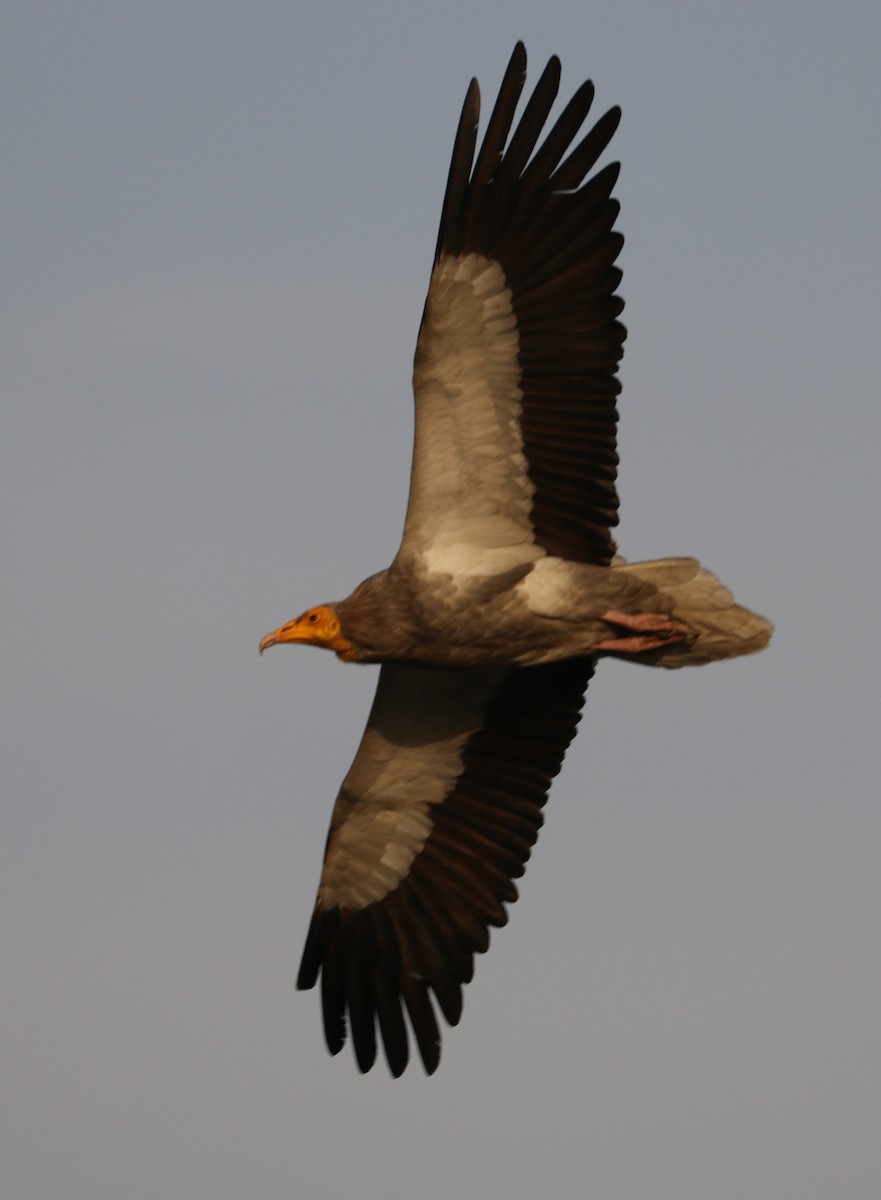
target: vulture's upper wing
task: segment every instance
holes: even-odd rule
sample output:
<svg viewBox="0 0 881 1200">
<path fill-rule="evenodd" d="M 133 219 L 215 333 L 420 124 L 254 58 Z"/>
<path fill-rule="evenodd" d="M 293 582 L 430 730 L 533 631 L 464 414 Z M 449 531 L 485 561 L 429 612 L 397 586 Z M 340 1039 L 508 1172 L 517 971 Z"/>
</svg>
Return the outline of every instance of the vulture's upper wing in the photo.
<svg viewBox="0 0 881 1200">
<path fill-rule="evenodd" d="M 490 575 L 550 553 L 578 561 L 609 564 L 616 548 L 608 529 L 617 523 L 615 402 L 625 329 L 616 319 L 624 303 L 615 293 L 622 274 L 614 265 L 624 240 L 613 228 L 619 205 L 610 197 L 619 164 L 608 165 L 584 182 L 616 130 L 621 110 L 613 108 L 573 147 L 594 97 L 591 82 L 581 86 L 536 150 L 559 86 L 560 64 L 555 57 L 548 63 L 513 134 L 508 138 L 525 77 L 526 50 L 518 43 L 509 64 L 480 150 L 474 162 L 480 94 L 475 80 L 468 90 L 455 140 L 433 270 L 415 357 L 416 426 L 410 497 L 400 558 L 416 558 L 430 571 Z"/>
<path fill-rule="evenodd" d="M 345 1043 L 347 1015 L 359 1068 L 368 1071 L 375 1059 L 377 1021 L 392 1074 L 403 1072 L 409 1057 L 406 1011 L 426 1070 L 433 1073 L 440 1058 L 440 1037 L 431 995 L 449 1024 L 457 1024 L 462 1007 L 461 985 L 472 979 L 474 953 L 487 950 L 490 926 L 506 923 L 504 904 L 517 899 L 513 878 L 521 875 L 540 826 L 546 794 L 574 734 L 593 659 L 576 659 L 527 669 L 435 669 L 395 664 L 383 665 L 375 700 L 360 748 L 339 793 L 332 820 L 317 901 L 300 968 L 298 987 L 311 988 L 321 973 L 325 1035 L 332 1054 Z"/>
</svg>

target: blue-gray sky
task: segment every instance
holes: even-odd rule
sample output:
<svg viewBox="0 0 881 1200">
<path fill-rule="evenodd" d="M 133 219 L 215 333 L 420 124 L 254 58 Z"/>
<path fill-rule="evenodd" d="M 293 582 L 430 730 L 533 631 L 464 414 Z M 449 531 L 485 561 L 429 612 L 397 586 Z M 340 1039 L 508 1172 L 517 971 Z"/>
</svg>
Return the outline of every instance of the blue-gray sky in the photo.
<svg viewBox="0 0 881 1200">
<path fill-rule="evenodd" d="M 876 1197 L 881 1179 L 881 1012 L 878 619 L 881 104 L 877 3 L 560 2 L 334 3 L 34 3 L 6 11 L 2 49 L 2 437 L 0 443 L 2 714 L 0 1193 L 18 1200 L 385 1196 L 387 1200 L 588 1195 L 611 1200 L 819 1200 Z M 256 653 L 258 637 L 311 603 L 340 596 L 395 553 L 405 504 L 411 430 L 410 367 L 455 123 L 468 78 L 477 73 L 490 102 L 516 37 L 526 40 L 534 80 L 550 52 L 563 56 L 563 93 L 592 76 L 600 110 L 619 102 L 627 341 L 621 432 L 622 551 L 630 558 L 694 552 L 779 628 L 761 657 L 679 674 L 602 664 L 509 925 L 482 960 L 436 1077 L 357 1076 L 350 1054 L 325 1055 L 316 996 L 293 990 L 332 801 L 369 707 L 374 674 L 315 651 Z"/>
</svg>

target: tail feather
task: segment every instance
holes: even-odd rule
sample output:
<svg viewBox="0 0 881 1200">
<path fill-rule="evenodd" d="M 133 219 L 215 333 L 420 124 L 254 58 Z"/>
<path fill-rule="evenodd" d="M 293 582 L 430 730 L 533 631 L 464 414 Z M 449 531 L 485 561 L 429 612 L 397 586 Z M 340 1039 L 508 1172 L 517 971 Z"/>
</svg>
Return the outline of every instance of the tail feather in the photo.
<svg viewBox="0 0 881 1200">
<path fill-rule="evenodd" d="M 763 617 L 735 603 L 732 593 L 722 582 L 693 558 L 670 558 L 650 561 L 616 565 L 615 569 L 635 576 L 656 590 L 666 612 L 690 625 L 698 635 L 689 646 L 673 646 L 655 659 L 658 665 L 671 668 L 701 664 L 757 652 L 768 645 L 774 626 Z"/>
</svg>

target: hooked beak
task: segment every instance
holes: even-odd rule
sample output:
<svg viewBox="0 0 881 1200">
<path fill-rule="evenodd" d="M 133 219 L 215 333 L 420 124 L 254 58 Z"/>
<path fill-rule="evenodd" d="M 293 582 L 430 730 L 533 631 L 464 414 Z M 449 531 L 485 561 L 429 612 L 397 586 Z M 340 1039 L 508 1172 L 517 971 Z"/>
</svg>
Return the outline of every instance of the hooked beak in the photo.
<svg viewBox="0 0 881 1200">
<path fill-rule="evenodd" d="M 261 656 L 266 649 L 278 643 L 277 632 L 275 633 L 268 634 L 261 639 L 258 649 Z"/>
<path fill-rule="evenodd" d="M 259 643 L 259 650 L 260 656 L 268 648 L 278 644 L 295 642 L 306 643 L 314 642 L 314 630 L 303 623 L 298 619 L 287 623 L 276 630 L 266 635 Z"/>
</svg>

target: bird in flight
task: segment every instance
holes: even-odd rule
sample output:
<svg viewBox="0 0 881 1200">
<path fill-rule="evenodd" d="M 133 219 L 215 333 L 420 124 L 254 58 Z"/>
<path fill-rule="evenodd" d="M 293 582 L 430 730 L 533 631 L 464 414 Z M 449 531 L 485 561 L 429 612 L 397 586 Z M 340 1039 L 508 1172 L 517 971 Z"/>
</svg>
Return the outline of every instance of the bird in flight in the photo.
<svg viewBox="0 0 881 1200">
<path fill-rule="evenodd" d="M 547 134 L 544 130 L 559 87 L 560 60 L 550 59 L 512 132 L 526 71 L 526 49 L 517 43 L 476 156 L 480 93 L 475 79 L 468 88 L 455 139 L 414 366 L 415 436 L 409 497 L 402 541 L 394 561 L 339 602 L 319 604 L 262 639 L 260 649 L 291 643 L 326 647 L 347 662 L 383 664 L 365 733 L 334 806 L 317 896 L 297 983 L 308 990 L 320 980 L 325 1038 L 331 1054 L 341 1050 L 349 1029 L 359 1070 L 373 1067 L 379 1038 L 394 1077 L 407 1067 L 412 1035 L 427 1073 L 435 1072 L 440 1058 L 439 1014 L 456 1026 L 476 954 L 488 950 L 490 926 L 502 926 L 539 830 L 547 792 L 575 732 L 588 683 L 601 656 L 676 669 L 755 652 L 770 641 L 771 623 L 734 603 L 731 593 L 692 557 L 629 563 L 616 556 L 616 375 L 623 351 L 616 200 L 611 197 L 619 164 L 594 169 L 619 124 L 620 110 L 613 107 L 582 135 L 595 90 L 589 81 L 579 87 Z"/>
</svg>

